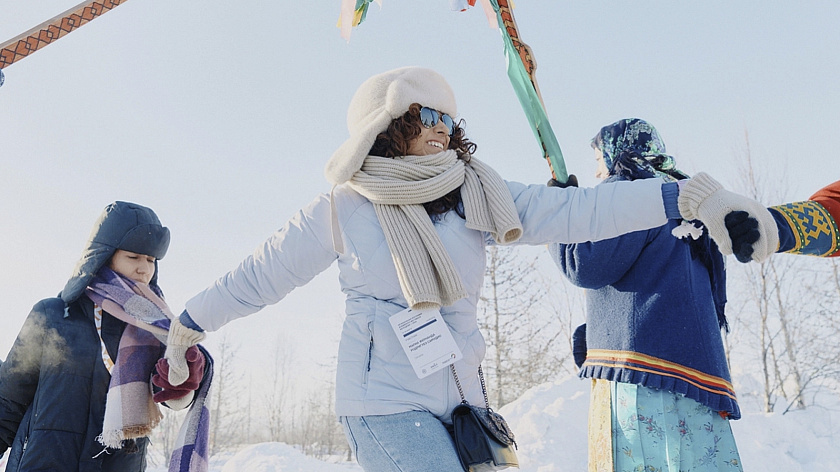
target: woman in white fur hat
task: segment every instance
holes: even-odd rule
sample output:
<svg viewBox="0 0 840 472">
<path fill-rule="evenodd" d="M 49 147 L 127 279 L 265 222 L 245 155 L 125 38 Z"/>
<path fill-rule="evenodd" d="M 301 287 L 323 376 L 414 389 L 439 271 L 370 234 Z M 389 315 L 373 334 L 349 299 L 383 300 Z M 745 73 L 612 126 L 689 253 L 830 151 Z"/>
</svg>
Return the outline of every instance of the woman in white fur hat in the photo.
<svg viewBox="0 0 840 472">
<path fill-rule="evenodd" d="M 476 149 L 454 118 L 457 113 L 453 91 L 440 75 L 430 69 L 407 67 L 375 75 L 363 83 L 352 99 L 348 113 L 349 138 L 334 154 L 326 165 L 326 176 L 335 186 L 330 195 L 319 195 L 237 267 L 186 303 L 186 309 L 170 331 L 167 356 L 170 362 L 170 382 L 177 384 L 181 349 L 201 339 L 203 330 L 212 331 L 275 302 L 337 262 L 342 290 L 346 295 L 346 317 L 339 346 L 335 409 L 359 463 L 368 471 L 462 471 L 448 428 L 451 411 L 463 400 L 447 362 L 424 364 L 421 359 L 441 355 L 453 357 L 464 397 L 470 404 L 483 405 L 484 398 L 478 372 L 486 347 L 477 325 L 476 307 L 483 282 L 486 245 L 568 243 L 611 238 L 627 232 L 662 226 L 668 218 L 681 218 L 680 210 L 715 219 L 723 229 L 724 208 L 741 208 L 758 217 L 767 210 L 758 203 L 724 191 L 710 177 L 680 191 L 676 184 L 652 179 L 599 186 L 593 189 L 561 188 L 506 182 L 492 169 L 472 155 Z M 432 323 L 423 329 L 450 341 L 403 347 L 400 341 L 414 321 L 405 315 L 408 308 L 445 323 Z"/>
</svg>

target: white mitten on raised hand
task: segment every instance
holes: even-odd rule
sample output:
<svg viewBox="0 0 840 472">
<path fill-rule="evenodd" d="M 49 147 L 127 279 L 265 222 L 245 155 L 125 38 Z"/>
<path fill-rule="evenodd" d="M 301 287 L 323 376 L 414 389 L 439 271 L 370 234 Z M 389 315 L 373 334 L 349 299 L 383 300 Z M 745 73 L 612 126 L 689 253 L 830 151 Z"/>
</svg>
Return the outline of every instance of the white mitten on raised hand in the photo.
<svg viewBox="0 0 840 472">
<path fill-rule="evenodd" d="M 750 216 L 758 221 L 759 239 L 753 245 L 752 260 L 759 262 L 763 261 L 777 250 L 779 242 L 777 228 L 774 218 L 767 208 L 759 202 L 741 195 L 725 190 L 722 185 L 706 173 L 699 173 L 681 185 L 678 200 L 678 205 L 682 217 L 688 220 L 700 220 L 707 227 L 712 238 L 718 246 L 722 254 L 727 255 L 732 254 L 732 243 L 724 221 L 725 216 L 733 211 L 741 210 L 748 212 Z"/>
<path fill-rule="evenodd" d="M 168 399 L 165 403 L 171 410 L 175 411 L 179 411 L 184 409 L 188 407 L 192 402 L 194 398 L 195 392 L 191 391 L 184 396 L 180 398 L 174 399 Z"/>
<path fill-rule="evenodd" d="M 186 358 L 186 352 L 188 348 L 202 341 L 207 335 L 203 332 L 186 327 L 176 318 L 171 321 L 164 358 L 168 361 L 169 369 L 168 380 L 171 385 L 176 386 L 183 384 L 189 378 L 189 370 Z"/>
</svg>

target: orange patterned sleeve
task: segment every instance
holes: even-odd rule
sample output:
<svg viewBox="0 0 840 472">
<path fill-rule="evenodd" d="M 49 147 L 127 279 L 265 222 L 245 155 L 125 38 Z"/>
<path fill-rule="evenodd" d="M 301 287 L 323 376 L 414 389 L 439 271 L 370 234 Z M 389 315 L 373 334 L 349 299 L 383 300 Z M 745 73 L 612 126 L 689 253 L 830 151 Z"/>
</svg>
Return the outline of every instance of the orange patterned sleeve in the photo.
<svg viewBox="0 0 840 472">
<path fill-rule="evenodd" d="M 776 210 L 782 218 L 777 218 L 780 230 L 780 239 L 790 240 L 792 244 L 783 244 L 779 251 L 795 254 L 811 255 L 821 257 L 840 257 L 840 230 L 838 226 L 840 222 L 840 180 L 819 190 L 807 201 L 789 203 L 772 207 L 771 210 Z M 783 239 L 782 235 L 790 235 Z"/>
<path fill-rule="evenodd" d="M 830 214 L 836 222 L 840 222 L 840 180 L 837 181 L 821 189 L 809 198 L 811 200 L 820 203 Z"/>
</svg>

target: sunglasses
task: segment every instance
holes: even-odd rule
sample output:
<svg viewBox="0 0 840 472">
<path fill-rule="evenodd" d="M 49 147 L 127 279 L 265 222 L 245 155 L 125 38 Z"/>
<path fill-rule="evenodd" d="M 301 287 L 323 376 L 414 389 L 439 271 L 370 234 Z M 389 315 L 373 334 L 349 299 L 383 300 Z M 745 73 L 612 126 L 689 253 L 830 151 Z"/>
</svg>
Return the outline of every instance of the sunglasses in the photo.
<svg viewBox="0 0 840 472">
<path fill-rule="evenodd" d="M 454 129 L 454 122 L 451 116 L 428 107 L 422 107 L 420 110 L 420 118 L 422 123 L 425 128 L 431 128 L 437 125 L 439 121 L 442 121 L 448 129 L 448 134 L 452 136 Z"/>
</svg>

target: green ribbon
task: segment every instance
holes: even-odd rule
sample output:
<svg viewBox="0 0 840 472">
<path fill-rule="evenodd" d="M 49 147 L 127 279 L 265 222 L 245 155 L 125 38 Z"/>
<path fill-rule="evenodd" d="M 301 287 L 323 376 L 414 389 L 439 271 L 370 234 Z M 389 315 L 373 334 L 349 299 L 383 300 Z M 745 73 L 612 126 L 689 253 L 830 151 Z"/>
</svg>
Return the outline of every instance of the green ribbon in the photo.
<svg viewBox="0 0 840 472">
<path fill-rule="evenodd" d="M 507 63 L 507 73 L 516 94 L 525 113 L 534 134 L 543 149 L 545 156 L 549 161 L 554 173 L 554 178 L 563 184 L 569 179 L 561 149 L 549 122 L 546 112 L 530 76 L 527 72 L 518 52 L 513 43 L 502 18 L 499 5 L 497 0 L 490 0 L 497 17 L 504 44 L 504 50 Z"/>
</svg>

